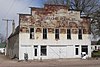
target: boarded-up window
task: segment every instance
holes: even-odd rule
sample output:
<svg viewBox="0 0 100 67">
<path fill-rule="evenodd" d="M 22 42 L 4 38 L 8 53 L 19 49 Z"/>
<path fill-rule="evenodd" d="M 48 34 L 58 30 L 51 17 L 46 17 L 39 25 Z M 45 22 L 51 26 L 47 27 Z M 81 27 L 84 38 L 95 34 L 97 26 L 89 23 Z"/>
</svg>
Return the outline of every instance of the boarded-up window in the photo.
<svg viewBox="0 0 100 67">
<path fill-rule="evenodd" d="M 83 29 L 83 34 L 88 34 L 89 33 L 88 29 Z"/>
<path fill-rule="evenodd" d="M 30 32 L 29 31 L 27 27 L 20 27 L 20 32 L 26 33 Z"/>
<path fill-rule="evenodd" d="M 77 34 L 77 29 L 72 29 L 72 33 L 75 34 Z"/>
<path fill-rule="evenodd" d="M 36 32 L 41 33 L 42 32 L 41 29 L 42 28 L 38 28 L 37 27 Z"/>
<path fill-rule="evenodd" d="M 54 33 L 54 29 L 52 28 L 48 28 L 48 33 Z"/>
<path fill-rule="evenodd" d="M 60 29 L 60 33 L 65 34 L 66 33 L 66 29 Z"/>
</svg>

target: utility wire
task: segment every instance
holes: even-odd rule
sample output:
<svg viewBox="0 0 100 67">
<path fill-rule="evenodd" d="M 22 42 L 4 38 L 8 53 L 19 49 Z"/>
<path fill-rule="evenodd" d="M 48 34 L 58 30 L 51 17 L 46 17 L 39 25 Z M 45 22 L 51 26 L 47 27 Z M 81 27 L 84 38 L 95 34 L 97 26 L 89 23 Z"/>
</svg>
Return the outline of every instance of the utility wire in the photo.
<svg viewBox="0 0 100 67">
<path fill-rule="evenodd" d="M 9 7 L 5 16 L 7 16 L 8 15 L 10 11 L 13 6 L 15 0 L 12 0 L 10 7 Z"/>
<path fill-rule="evenodd" d="M 11 8 L 10 9 L 9 13 L 7 14 L 11 13 L 13 8 L 15 7 L 16 3 L 17 0 L 14 0 L 14 1 Z M 13 17 L 13 19 L 14 19 L 14 18 Z"/>
</svg>

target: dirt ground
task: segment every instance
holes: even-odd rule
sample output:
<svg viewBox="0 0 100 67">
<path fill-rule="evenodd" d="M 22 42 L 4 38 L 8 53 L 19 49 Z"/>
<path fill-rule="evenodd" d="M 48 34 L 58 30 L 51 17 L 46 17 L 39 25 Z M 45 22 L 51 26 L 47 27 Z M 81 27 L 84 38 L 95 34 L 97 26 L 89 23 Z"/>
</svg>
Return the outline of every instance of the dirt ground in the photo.
<svg viewBox="0 0 100 67">
<path fill-rule="evenodd" d="M 22 61 L 18 62 L 20 61 L 13 59 L 15 60 L 12 60 L 1 54 L 0 55 L 0 67 L 100 67 L 100 59 L 97 60 L 95 59 L 84 60 L 80 59 L 62 59 L 48 60 L 38 61 L 40 60 L 36 60 L 25 62 L 27 61 Z"/>
</svg>

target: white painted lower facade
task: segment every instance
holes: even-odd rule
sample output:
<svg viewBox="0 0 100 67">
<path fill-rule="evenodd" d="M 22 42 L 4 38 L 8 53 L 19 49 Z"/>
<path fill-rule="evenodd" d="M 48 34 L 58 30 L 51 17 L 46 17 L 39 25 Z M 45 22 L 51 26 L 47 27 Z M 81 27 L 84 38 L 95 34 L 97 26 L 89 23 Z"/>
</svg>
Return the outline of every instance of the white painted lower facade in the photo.
<svg viewBox="0 0 100 67">
<path fill-rule="evenodd" d="M 70 35 L 72 36 L 72 39 L 70 40 L 67 39 L 64 34 L 60 34 L 60 38 L 59 40 L 55 40 L 54 35 L 55 34 L 48 34 L 48 38 L 47 40 L 43 40 L 41 35 L 43 34 L 37 34 L 35 35 L 35 39 L 30 39 L 29 36 L 30 38 L 30 34 L 26 33 L 19 33 L 19 60 L 24 60 L 24 53 L 27 53 L 28 55 L 28 59 L 30 60 L 39 59 L 43 58 L 41 59 L 52 59 L 67 58 L 81 58 L 82 46 L 87 46 L 87 53 L 90 58 L 91 56 L 91 42 L 89 38 L 89 35 L 83 35 L 83 39 L 82 40 L 78 40 L 78 35 L 74 34 Z M 46 54 L 47 52 L 46 56 L 41 56 L 41 46 L 46 46 Z M 78 55 L 76 55 L 76 54 L 76 49 L 77 47 Z M 36 53 L 37 51 L 37 56 L 35 56 L 35 51 Z M 38 47 L 33 47 L 36 46 Z M 36 48 L 36 51 L 35 50 Z"/>
</svg>

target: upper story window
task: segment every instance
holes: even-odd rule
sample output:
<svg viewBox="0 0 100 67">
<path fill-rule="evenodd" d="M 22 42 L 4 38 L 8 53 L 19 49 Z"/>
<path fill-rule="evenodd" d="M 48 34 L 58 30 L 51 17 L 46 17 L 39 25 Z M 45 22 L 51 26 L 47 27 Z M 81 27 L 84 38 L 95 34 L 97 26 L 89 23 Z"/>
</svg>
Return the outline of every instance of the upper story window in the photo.
<svg viewBox="0 0 100 67">
<path fill-rule="evenodd" d="M 79 29 L 78 34 L 78 39 L 82 39 L 82 29 Z"/>
<path fill-rule="evenodd" d="M 71 39 L 71 29 L 67 29 L 67 39 Z"/>
<path fill-rule="evenodd" d="M 55 29 L 55 39 L 59 39 L 59 29 Z"/>
<path fill-rule="evenodd" d="M 45 28 L 43 28 L 43 39 L 47 39 L 47 29 Z"/>
<path fill-rule="evenodd" d="M 34 28 L 30 28 L 30 39 L 34 39 Z"/>
</svg>

